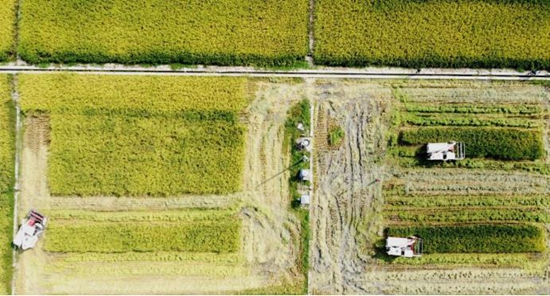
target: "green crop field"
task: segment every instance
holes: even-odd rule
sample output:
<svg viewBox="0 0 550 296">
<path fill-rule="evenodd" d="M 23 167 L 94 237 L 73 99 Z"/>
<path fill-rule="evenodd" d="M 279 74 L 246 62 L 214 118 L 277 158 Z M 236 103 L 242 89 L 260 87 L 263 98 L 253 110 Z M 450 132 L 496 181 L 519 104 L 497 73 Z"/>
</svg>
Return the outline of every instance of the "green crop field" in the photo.
<svg viewBox="0 0 550 296">
<path fill-rule="evenodd" d="M 225 0 L 219 1 L 185 0 L 166 1 L 160 0 L 134 1 L 128 0 L 100 1 L 80 1 L 68 3 L 61 0 L 30 0 L 22 2 L 22 12 L 19 51 L 23 59 L 32 63 L 47 62 L 64 62 L 105 63 L 109 62 L 167 64 L 173 63 L 194 64 L 243 65 L 290 65 L 303 60 L 308 50 L 308 0 Z"/>
<path fill-rule="evenodd" d="M 16 14 L 15 10 L 16 6 L 16 1 L 12 0 L 0 0 L 0 61 L 6 60 L 12 55 L 14 51 L 15 29 L 15 20 Z"/>
<path fill-rule="evenodd" d="M 550 2 L 545 0 L 522 1 L 512 0 L 479 1 L 473 0 L 447 0 L 425 1 L 395 0 L 374 1 L 360 0 L 317 0 L 315 7 L 315 45 L 314 58 L 318 64 L 351 66 L 384 65 L 411 67 L 476 67 L 495 68 L 508 67 L 528 69 L 535 68 L 550 68 L 550 6 Z"/>
<path fill-rule="evenodd" d="M 424 239 L 424 252 L 428 253 L 511 253 L 534 252 L 540 252 L 545 250 L 546 235 L 543 228 L 531 225 L 476 225 L 472 226 L 440 226 L 392 227 L 388 228 L 388 235 L 406 237 L 410 235 L 418 235 Z"/>
<path fill-rule="evenodd" d="M 132 213 L 125 212 L 123 218 L 116 222 L 106 221 L 94 221 L 94 216 L 109 218 L 118 215 L 110 213 L 87 213 L 88 217 L 81 215 L 77 218 L 69 216 L 51 215 L 54 222 L 48 226 L 48 234 L 45 244 L 45 250 L 52 252 L 93 252 L 106 253 L 171 251 L 188 252 L 237 252 L 240 244 L 240 219 L 235 214 L 216 217 L 216 213 L 212 211 L 205 211 L 203 215 L 192 217 L 188 216 L 184 221 L 155 221 L 150 219 L 142 220 L 138 218 L 144 214 L 136 213 L 137 221 L 133 217 Z M 157 213 L 168 218 L 182 216 L 177 213 L 165 213 Z M 208 214 L 214 214 L 211 220 Z"/>
<path fill-rule="evenodd" d="M 0 75 L 0 177 L 0 207 L 1 211 L 0 218 L 0 293 L 9 294 L 12 271 L 12 260 L 11 243 L 13 231 L 13 196 L 14 170 L 14 161 L 15 135 L 14 130 L 15 122 L 13 105 L 11 99 L 9 77 L 6 75 Z"/>
<path fill-rule="evenodd" d="M 237 191 L 241 188 L 244 157 L 244 138 L 245 126 L 239 122 L 239 115 L 247 105 L 247 79 L 221 78 L 134 77 L 59 75 L 36 76 L 21 75 L 20 80 L 21 104 L 23 112 L 28 116 L 41 115 L 50 117 L 51 139 L 48 172 L 50 189 L 53 195 L 139 195 L 162 196 L 190 193 L 195 194 L 215 193 L 224 194 Z"/>
</svg>

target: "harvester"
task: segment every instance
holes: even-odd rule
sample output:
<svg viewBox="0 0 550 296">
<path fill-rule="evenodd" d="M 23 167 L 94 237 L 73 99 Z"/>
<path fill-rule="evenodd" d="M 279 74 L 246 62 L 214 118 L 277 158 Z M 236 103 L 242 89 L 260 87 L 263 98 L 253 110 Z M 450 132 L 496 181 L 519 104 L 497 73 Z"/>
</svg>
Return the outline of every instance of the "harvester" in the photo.
<svg viewBox="0 0 550 296">
<path fill-rule="evenodd" d="M 393 256 L 405 257 L 409 258 L 416 257 L 420 257 L 423 252 L 423 240 L 418 236 L 411 236 L 407 238 L 395 237 L 388 237 L 386 241 L 386 251 L 388 255 Z"/>
<path fill-rule="evenodd" d="M 46 226 L 47 218 L 43 215 L 34 210 L 31 210 L 24 219 L 13 241 L 14 246 L 19 249 L 26 250 L 34 247 L 44 230 Z"/>
<path fill-rule="evenodd" d="M 464 143 L 460 142 L 451 141 L 446 143 L 431 143 L 427 144 L 427 156 L 428 160 L 441 160 L 445 161 L 450 160 L 461 160 L 465 158 L 465 147 Z"/>
</svg>

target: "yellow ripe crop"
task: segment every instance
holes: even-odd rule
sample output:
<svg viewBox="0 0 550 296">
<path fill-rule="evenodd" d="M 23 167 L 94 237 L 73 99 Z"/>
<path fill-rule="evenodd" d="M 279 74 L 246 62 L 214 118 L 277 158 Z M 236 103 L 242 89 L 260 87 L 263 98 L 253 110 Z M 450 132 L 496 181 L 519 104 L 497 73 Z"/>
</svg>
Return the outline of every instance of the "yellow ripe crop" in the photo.
<svg viewBox="0 0 550 296">
<path fill-rule="evenodd" d="M 239 122 L 238 113 L 243 111 L 247 104 L 246 79 L 230 78 L 140 77 L 71 75 L 20 75 L 21 106 L 24 113 L 45 113 L 49 115 L 51 130 L 51 141 L 48 165 L 48 179 L 52 195 L 99 195 L 138 195 L 161 196 L 187 194 L 227 194 L 241 189 L 244 160 L 245 126 Z"/>
<path fill-rule="evenodd" d="M 287 65 L 303 59 L 308 49 L 308 0 L 218 0 L 214 1 L 194 0 L 123 0 L 101 1 L 27 0 L 22 3 L 20 53 L 25 60 L 35 63 L 44 61 L 53 62 L 78 62 L 101 63 L 109 62 L 130 63 L 155 63 L 216 64 L 227 65 L 242 64 Z"/>
<path fill-rule="evenodd" d="M 479 67 L 550 68 L 550 0 L 523 1 L 504 0 L 500 1 L 450 0 L 427 1 L 393 0 L 372 1 L 368 0 L 317 0 L 315 14 L 315 60 L 320 64 L 353 66 L 376 65 L 386 65 L 412 67 L 436 66 L 441 67 Z"/>
<path fill-rule="evenodd" d="M 12 0 L 0 0 L 0 61 L 4 61 L 13 53 L 14 49 L 14 40 L 15 32 L 14 34 L 15 26 L 14 28 L 15 20 L 15 5 L 16 1 Z"/>
<path fill-rule="evenodd" d="M 172 222 L 132 222 L 131 216 L 128 221 L 114 222 L 91 222 L 86 220 L 78 221 L 58 221 L 48 226 L 48 233 L 45 243 L 45 250 L 52 252 L 91 252 L 106 253 L 141 252 L 173 251 L 186 252 L 206 252 L 225 253 L 238 251 L 240 243 L 240 231 L 241 223 L 237 215 L 220 220 L 212 221 L 189 221 L 185 223 Z"/>
<path fill-rule="evenodd" d="M 12 256 L 10 244 L 12 238 L 13 222 L 13 196 L 12 191 L 14 180 L 14 135 L 14 118 L 14 109 L 11 101 L 9 79 L 7 75 L 0 75 L 0 173 L 0 207 L 1 211 L 0 220 L 0 242 L 1 246 L 0 251 L 0 294 L 8 294 L 10 289 L 10 284 L 12 272 Z"/>
</svg>

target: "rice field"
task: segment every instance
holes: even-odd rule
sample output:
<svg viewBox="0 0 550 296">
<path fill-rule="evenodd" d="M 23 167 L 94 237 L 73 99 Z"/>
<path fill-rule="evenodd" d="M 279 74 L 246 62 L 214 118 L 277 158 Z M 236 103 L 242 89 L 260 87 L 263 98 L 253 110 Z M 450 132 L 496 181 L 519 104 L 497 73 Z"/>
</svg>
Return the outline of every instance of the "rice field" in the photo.
<svg viewBox="0 0 550 296">
<path fill-rule="evenodd" d="M 14 42 L 15 38 L 15 33 L 16 1 L 12 0 L 1 0 L 0 3 L 0 61 L 6 61 L 14 54 L 15 50 L 15 46 Z"/>
<path fill-rule="evenodd" d="M 142 1 L 121 0 L 109 1 L 82 1 L 69 4 L 61 0 L 30 0 L 22 3 L 20 29 L 21 40 L 18 49 L 23 59 L 32 63 L 48 62 L 65 63 L 80 62 L 84 63 L 171 64 L 262 65 L 290 65 L 303 60 L 308 50 L 308 1 L 270 0 L 243 0 L 203 1 L 199 0 L 185 1 L 181 0 L 173 1 L 152 0 Z"/>
<path fill-rule="evenodd" d="M 239 120 L 240 114 L 245 111 L 248 100 L 247 80 L 239 78 L 202 78 L 85 76 L 62 74 L 42 76 L 20 75 L 21 107 L 26 116 L 46 116 L 50 122 L 51 133 L 50 138 L 48 173 L 51 194 L 59 196 L 75 195 L 84 196 L 112 195 L 119 196 L 172 196 L 184 194 L 225 194 L 239 191 L 242 185 L 245 140 L 244 135 L 246 128 Z"/>
<path fill-rule="evenodd" d="M 390 1 L 344 0 L 336 1 L 318 0 L 315 6 L 315 61 L 319 64 L 346 66 L 384 65 L 416 68 L 429 67 L 521 68 L 525 69 L 550 67 L 550 53 L 547 49 L 550 44 L 550 37 L 547 33 L 550 29 L 550 1 L 480 1 L 468 0 L 452 1 L 448 0 L 428 1 L 388 0 Z"/>
</svg>

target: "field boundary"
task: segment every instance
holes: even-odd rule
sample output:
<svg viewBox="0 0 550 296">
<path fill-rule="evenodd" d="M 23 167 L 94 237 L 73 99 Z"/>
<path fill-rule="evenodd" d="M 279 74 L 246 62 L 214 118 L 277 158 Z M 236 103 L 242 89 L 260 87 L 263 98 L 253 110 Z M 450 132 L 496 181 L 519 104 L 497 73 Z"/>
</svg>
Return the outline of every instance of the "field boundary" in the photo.
<svg viewBox="0 0 550 296">
<path fill-rule="evenodd" d="M 27 73 L 44 74 L 56 72 L 70 72 L 84 74 L 109 75 L 154 75 L 177 76 L 230 76 L 237 77 L 241 76 L 258 77 L 287 77 L 310 78 L 332 78 L 355 79 L 428 79 L 437 80 L 446 79 L 469 80 L 499 80 L 550 81 L 550 72 L 542 71 L 535 73 L 527 71 L 522 72 L 506 69 L 447 69 L 431 68 L 420 71 L 404 68 L 328 68 L 289 70 L 258 69 L 247 67 L 222 67 L 214 66 L 191 68 L 172 69 L 167 65 L 151 67 L 129 66 L 118 64 L 108 64 L 101 66 L 84 65 L 72 66 L 53 66 L 43 67 L 28 65 L 18 65 L 14 63 L 0 65 L 0 73 L 10 74 Z"/>
<path fill-rule="evenodd" d="M 21 137 L 21 129 L 22 125 L 21 118 L 21 113 L 19 103 L 19 99 L 20 97 L 17 89 L 18 83 L 18 79 L 16 75 L 11 75 L 11 88 L 12 86 L 11 94 L 13 103 L 15 107 L 16 116 L 15 137 L 15 148 L 14 171 L 14 192 L 13 215 L 13 236 L 15 237 L 16 233 L 18 229 L 18 204 L 20 189 L 20 175 L 19 171 L 20 167 L 20 155 L 22 146 Z M 11 283 L 11 294 L 15 296 L 15 279 L 17 273 L 13 272 Z M 13 249 L 13 253 L 12 266 L 15 269 L 17 261 L 17 250 Z"/>
</svg>

